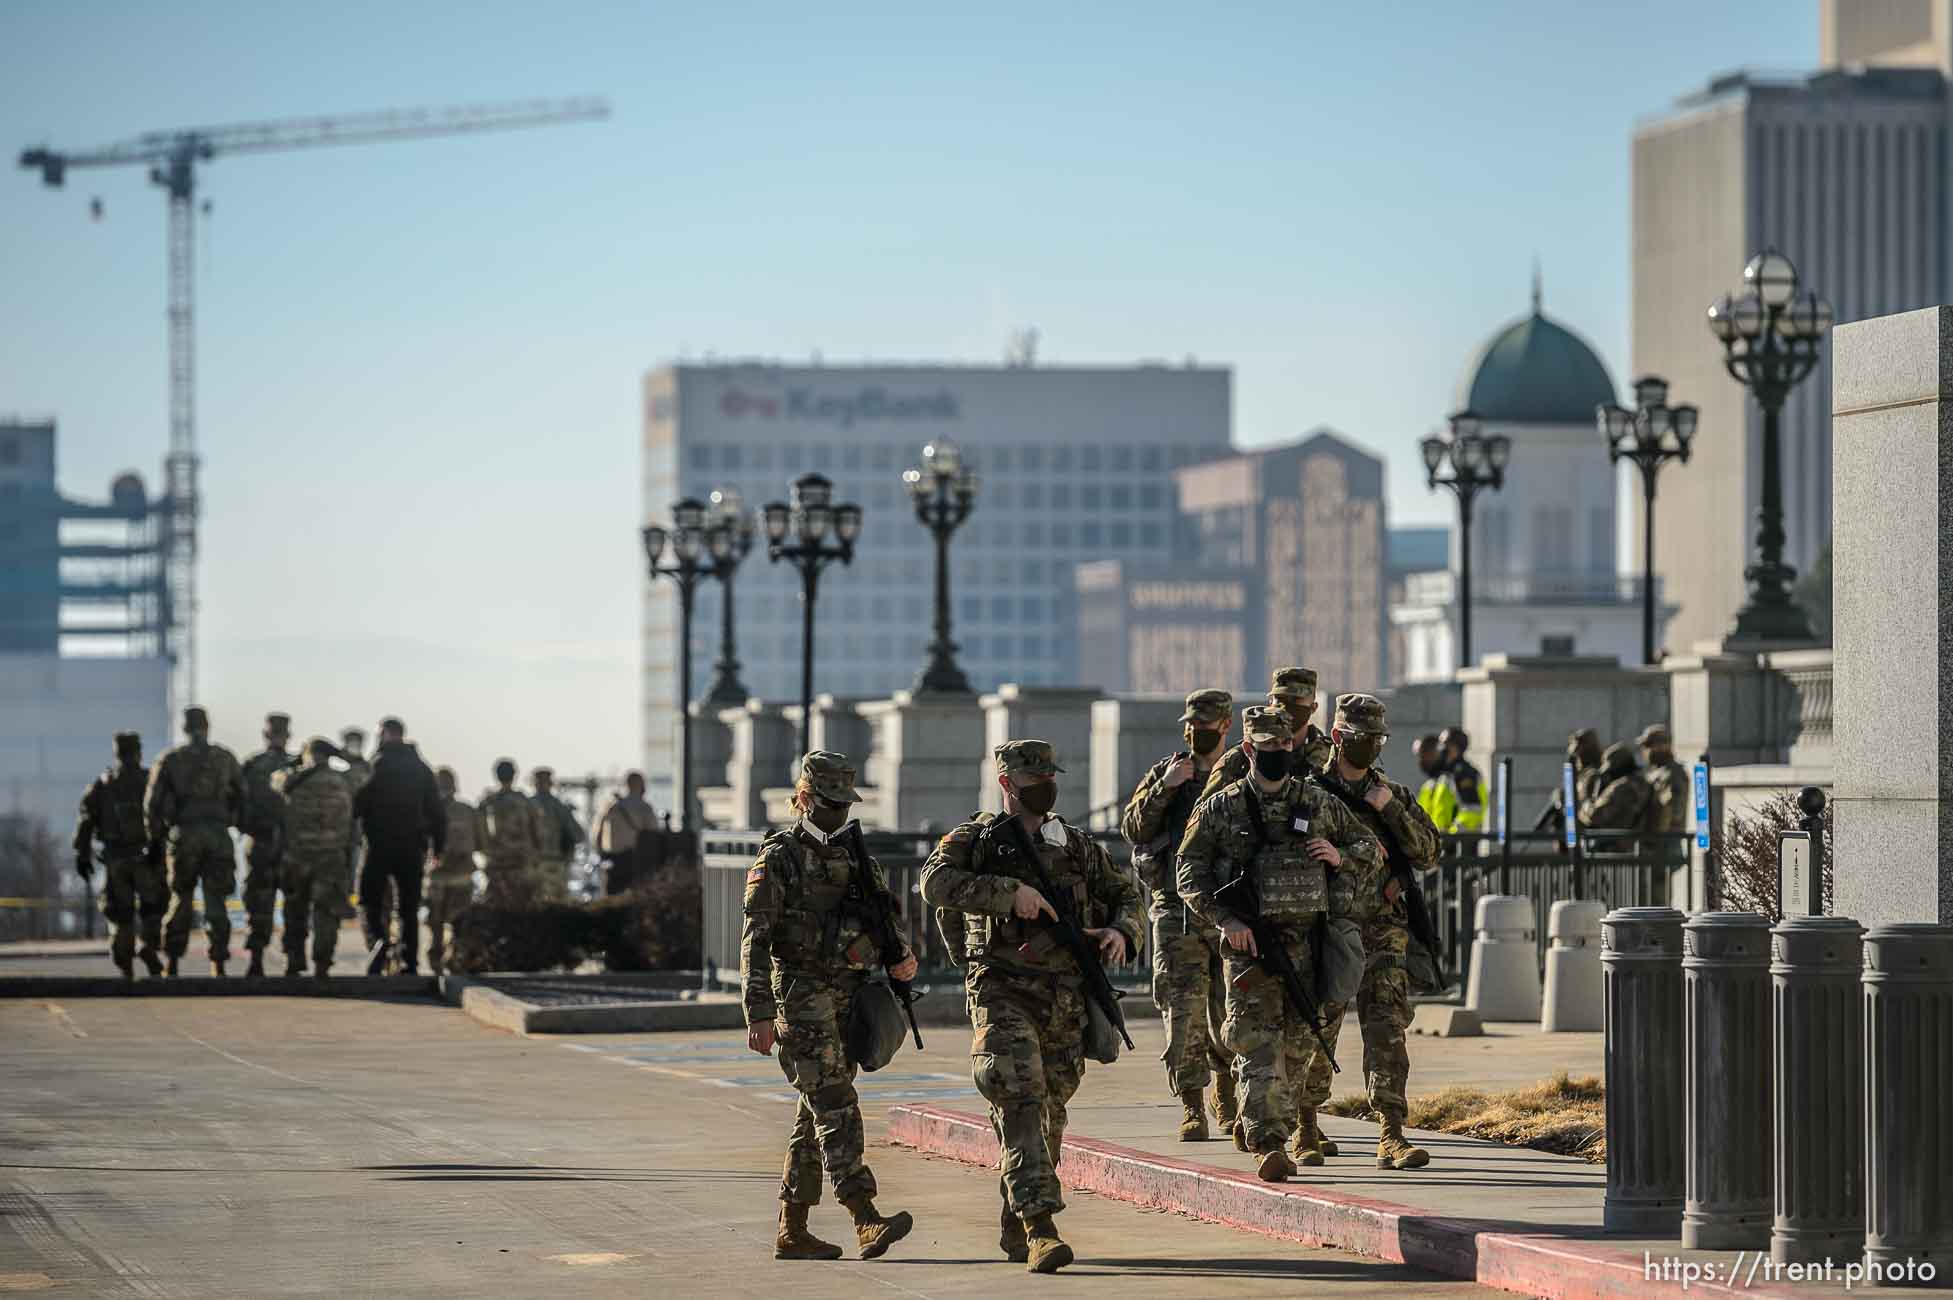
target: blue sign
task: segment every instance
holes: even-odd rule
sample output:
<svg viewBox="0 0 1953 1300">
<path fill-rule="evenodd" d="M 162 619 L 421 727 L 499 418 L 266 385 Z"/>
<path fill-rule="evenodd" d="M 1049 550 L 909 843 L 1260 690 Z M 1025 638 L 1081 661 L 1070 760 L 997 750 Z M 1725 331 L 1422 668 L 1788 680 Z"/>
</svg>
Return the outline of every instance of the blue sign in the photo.
<svg viewBox="0 0 1953 1300">
<path fill-rule="evenodd" d="M 1508 786 L 1509 762 L 1500 762 L 1497 771 L 1496 806 L 1496 840 L 1502 844 L 1506 842 L 1507 830 L 1509 824 L 1508 803 Z"/>
<path fill-rule="evenodd" d="M 1563 819 L 1564 841 L 1566 847 L 1571 850 L 1576 846 L 1578 830 L 1578 807 L 1575 795 L 1575 768 L 1573 762 L 1567 762 L 1563 764 L 1562 802 L 1564 813 Z"/>
<path fill-rule="evenodd" d="M 1696 833 L 1696 846 L 1706 851 L 1710 846 L 1710 817 L 1709 768 L 1707 764 L 1699 762 L 1693 766 L 1693 789 L 1694 821 Z"/>
</svg>

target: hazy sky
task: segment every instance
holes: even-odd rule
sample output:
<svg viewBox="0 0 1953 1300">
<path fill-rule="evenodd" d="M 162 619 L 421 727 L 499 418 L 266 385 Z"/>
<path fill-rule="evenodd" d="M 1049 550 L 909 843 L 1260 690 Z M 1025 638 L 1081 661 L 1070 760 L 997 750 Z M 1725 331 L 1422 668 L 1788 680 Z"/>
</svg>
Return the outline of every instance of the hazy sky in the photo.
<svg viewBox="0 0 1953 1300">
<path fill-rule="evenodd" d="M 1327 423 L 1390 458 L 1393 523 L 1443 519 L 1446 503 L 1425 491 L 1413 443 L 1443 418 L 1470 350 L 1525 305 L 1532 258 L 1544 263 L 1546 309 L 1592 341 L 1624 385 L 1628 334 L 1628 144 L 1633 121 L 1736 65 L 1797 69 L 1815 62 L 1815 5 L 1785 0 L 1208 5 L 1176 4 L 877 6 L 445 3 L 293 5 L 8 0 L 0 12 L 0 145 L 85 149 L 163 127 L 595 92 L 614 101 L 610 122 L 468 138 L 217 160 L 201 174 L 214 211 L 199 236 L 199 434 L 206 459 L 201 688 L 222 739 L 248 746 L 267 707 L 289 709 L 301 734 L 402 712 L 431 757 L 459 764 L 473 786 L 500 752 L 569 769 L 616 768 L 637 755 L 637 386 L 642 370 L 684 355 L 994 361 L 1013 326 L 1036 325 L 1049 363 L 1194 357 L 1235 367 L 1236 438 L 1256 445 Z M 135 466 L 155 481 L 166 440 L 163 197 L 135 168 L 73 174 L 62 192 L 19 170 L 0 181 L 0 409 L 59 417 L 64 490 L 99 496 L 114 471 Z"/>
</svg>

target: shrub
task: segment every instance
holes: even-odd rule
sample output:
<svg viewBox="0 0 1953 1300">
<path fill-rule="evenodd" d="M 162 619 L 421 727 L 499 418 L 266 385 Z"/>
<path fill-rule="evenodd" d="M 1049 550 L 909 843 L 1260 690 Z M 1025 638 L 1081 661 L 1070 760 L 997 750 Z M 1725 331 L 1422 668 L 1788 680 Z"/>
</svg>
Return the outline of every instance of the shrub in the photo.
<svg viewBox="0 0 1953 1300">
<path fill-rule="evenodd" d="M 695 866 L 679 865 L 657 873 L 643 886 L 590 903 L 547 903 L 521 908 L 474 903 L 455 918 L 452 958 L 455 969 L 468 973 L 496 971 L 569 971 L 599 957 L 609 971 L 697 969 L 701 960 L 701 891 Z"/>
</svg>

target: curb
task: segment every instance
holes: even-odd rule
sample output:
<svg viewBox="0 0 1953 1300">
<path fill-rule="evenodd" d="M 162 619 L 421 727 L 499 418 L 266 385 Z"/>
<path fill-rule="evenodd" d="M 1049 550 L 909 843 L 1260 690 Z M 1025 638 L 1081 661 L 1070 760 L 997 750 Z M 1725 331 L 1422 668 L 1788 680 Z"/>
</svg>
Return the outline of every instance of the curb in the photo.
<svg viewBox="0 0 1953 1300">
<path fill-rule="evenodd" d="M 692 1031 L 744 1027 L 743 1009 L 739 1001 L 626 1001 L 555 1006 L 527 1002 L 471 976 L 447 975 L 440 978 L 439 996 L 483 1024 L 523 1036 L 541 1033 L 557 1034 Z"/>
<path fill-rule="evenodd" d="M 1525 1224 L 1444 1217 L 1408 1206 L 1299 1184 L 1267 1184 L 1250 1174 L 1157 1155 L 1087 1137 L 1065 1137 L 1061 1172 L 1066 1185 L 1151 1208 L 1172 1210 L 1217 1223 L 1311 1246 L 1344 1250 L 1499 1289 L 1557 1300 L 1596 1300 L 1656 1296 L 1675 1300 L 1707 1294 L 1782 1300 L 1811 1296 L 1812 1291 L 1730 1286 L 1716 1282 L 1647 1280 L 1642 1256 L 1582 1238 L 1527 1233 Z M 988 1120 L 934 1106 L 897 1104 L 887 1111 L 888 1139 L 895 1144 L 992 1169 L 998 1165 L 997 1140 Z"/>
<path fill-rule="evenodd" d="M 117 976 L 0 976 L 0 999 L 164 997 L 334 997 L 439 996 L 436 982 L 432 976 L 333 976 L 322 991 L 309 975 L 293 980 L 277 974 L 255 979 L 238 976 L 219 978 L 214 976 L 140 977 L 129 983 Z"/>
</svg>

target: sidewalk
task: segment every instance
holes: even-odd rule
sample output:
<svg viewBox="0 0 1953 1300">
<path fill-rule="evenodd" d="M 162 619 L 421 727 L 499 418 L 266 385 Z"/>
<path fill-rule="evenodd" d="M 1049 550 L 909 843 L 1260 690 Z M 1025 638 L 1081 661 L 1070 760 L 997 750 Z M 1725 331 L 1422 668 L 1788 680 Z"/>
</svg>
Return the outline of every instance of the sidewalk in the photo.
<svg viewBox="0 0 1953 1300">
<path fill-rule="evenodd" d="M 1432 1152 L 1432 1165 L 1417 1171 L 1378 1171 L 1374 1161 L 1376 1126 L 1330 1116 L 1324 1131 L 1341 1145 L 1341 1154 L 1287 1184 L 1269 1185 L 1256 1178 L 1251 1163 L 1223 1140 L 1184 1145 L 1169 1132 L 1159 1105 L 1094 1106 L 1073 1114 L 1060 1173 L 1067 1188 L 1087 1191 L 1313 1246 L 1329 1246 L 1521 1294 L 1580 1300 L 1587 1297 L 1737 1295 L 1762 1298 L 1844 1293 L 1843 1259 L 1834 1282 L 1799 1283 L 1778 1279 L 1769 1270 L 1767 1232 L 1757 1252 L 1683 1252 L 1678 1241 L 1605 1237 L 1601 1231 L 1605 1169 L 1574 1159 L 1447 1134 L 1418 1132 L 1412 1139 Z M 925 1152 L 994 1168 L 997 1144 L 986 1115 L 979 1110 L 903 1104 L 888 1110 L 889 1140 Z M 1910 1294 L 1950 1296 L 1953 1279 L 1942 1278 L 1935 1287 Z"/>
</svg>

